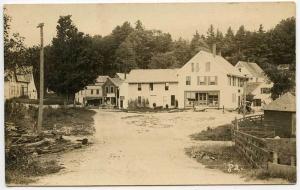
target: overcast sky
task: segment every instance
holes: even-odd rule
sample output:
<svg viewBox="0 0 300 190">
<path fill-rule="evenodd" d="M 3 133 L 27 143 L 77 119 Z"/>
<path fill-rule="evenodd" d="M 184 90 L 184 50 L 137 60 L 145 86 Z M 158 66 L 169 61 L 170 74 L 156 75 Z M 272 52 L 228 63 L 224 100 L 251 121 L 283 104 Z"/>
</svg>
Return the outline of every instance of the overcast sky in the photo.
<svg viewBox="0 0 300 190">
<path fill-rule="evenodd" d="M 28 46 L 39 44 L 39 29 L 36 28 L 39 22 L 44 22 L 45 44 L 51 43 L 51 39 L 56 35 L 56 27 L 59 16 L 71 14 L 73 21 L 80 31 L 92 35 L 109 35 L 114 27 L 128 20 L 133 26 L 136 20 L 141 20 L 145 27 L 149 29 L 158 29 L 171 34 L 174 40 L 180 37 L 187 39 L 191 39 L 196 30 L 201 34 L 205 34 L 210 24 L 212 24 L 224 33 L 230 25 L 235 32 L 240 25 L 244 25 L 246 29 L 253 31 L 258 29 L 259 25 L 263 24 L 264 28 L 268 29 L 272 28 L 281 20 L 295 15 L 295 5 L 292 3 L 230 3 L 196 3 L 184 4 L 98 4 L 41 5 L 6 5 L 7 13 L 12 17 L 11 32 L 18 32 L 21 36 L 25 37 L 25 44 Z"/>
</svg>

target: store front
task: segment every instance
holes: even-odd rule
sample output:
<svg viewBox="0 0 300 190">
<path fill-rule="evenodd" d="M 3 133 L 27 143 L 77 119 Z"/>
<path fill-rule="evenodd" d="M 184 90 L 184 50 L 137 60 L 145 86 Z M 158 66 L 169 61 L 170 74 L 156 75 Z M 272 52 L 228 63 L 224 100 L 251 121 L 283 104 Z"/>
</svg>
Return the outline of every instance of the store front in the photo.
<svg viewBox="0 0 300 190">
<path fill-rule="evenodd" d="M 196 106 L 207 107 L 213 107 L 218 108 L 219 106 L 219 101 L 220 95 L 219 91 L 186 91 L 185 94 L 185 107 L 192 107 Z"/>
</svg>

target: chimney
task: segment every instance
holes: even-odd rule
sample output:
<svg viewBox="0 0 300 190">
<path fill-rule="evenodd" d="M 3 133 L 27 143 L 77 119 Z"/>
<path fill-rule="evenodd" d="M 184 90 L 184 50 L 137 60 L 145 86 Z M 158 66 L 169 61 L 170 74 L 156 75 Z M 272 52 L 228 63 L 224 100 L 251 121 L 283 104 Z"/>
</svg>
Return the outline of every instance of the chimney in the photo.
<svg viewBox="0 0 300 190">
<path fill-rule="evenodd" d="M 212 46 L 212 49 L 213 57 L 217 56 L 216 55 L 216 45 L 215 42 Z"/>
</svg>

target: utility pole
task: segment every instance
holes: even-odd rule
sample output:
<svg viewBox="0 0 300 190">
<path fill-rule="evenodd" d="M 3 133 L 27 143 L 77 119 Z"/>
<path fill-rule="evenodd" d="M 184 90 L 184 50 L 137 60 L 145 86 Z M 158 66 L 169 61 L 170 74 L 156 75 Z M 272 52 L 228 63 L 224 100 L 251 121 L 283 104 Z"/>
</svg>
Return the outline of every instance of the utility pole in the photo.
<svg viewBox="0 0 300 190">
<path fill-rule="evenodd" d="M 246 108 L 246 90 L 247 80 L 246 76 L 248 75 L 243 75 L 245 76 L 244 80 L 244 84 L 243 95 L 244 95 L 243 100 L 243 118 L 245 118 Z"/>
<path fill-rule="evenodd" d="M 43 38 L 43 31 L 44 23 L 40 23 L 37 27 L 38 28 L 40 28 L 41 48 L 40 51 L 40 87 L 39 92 L 40 90 L 39 103 L 38 121 L 37 128 L 37 133 L 39 134 L 41 133 L 43 117 L 43 108 L 44 90 L 44 55 Z"/>
</svg>

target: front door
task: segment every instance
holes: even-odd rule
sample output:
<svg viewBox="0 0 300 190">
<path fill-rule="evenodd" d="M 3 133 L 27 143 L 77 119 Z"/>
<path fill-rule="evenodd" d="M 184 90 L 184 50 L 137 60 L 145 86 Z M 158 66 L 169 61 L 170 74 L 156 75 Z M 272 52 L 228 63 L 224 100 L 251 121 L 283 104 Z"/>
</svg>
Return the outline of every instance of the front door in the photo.
<svg viewBox="0 0 300 190">
<path fill-rule="evenodd" d="M 120 108 L 123 108 L 123 100 L 120 100 Z"/>
<path fill-rule="evenodd" d="M 175 106 L 175 95 L 171 95 L 171 106 Z"/>
</svg>

